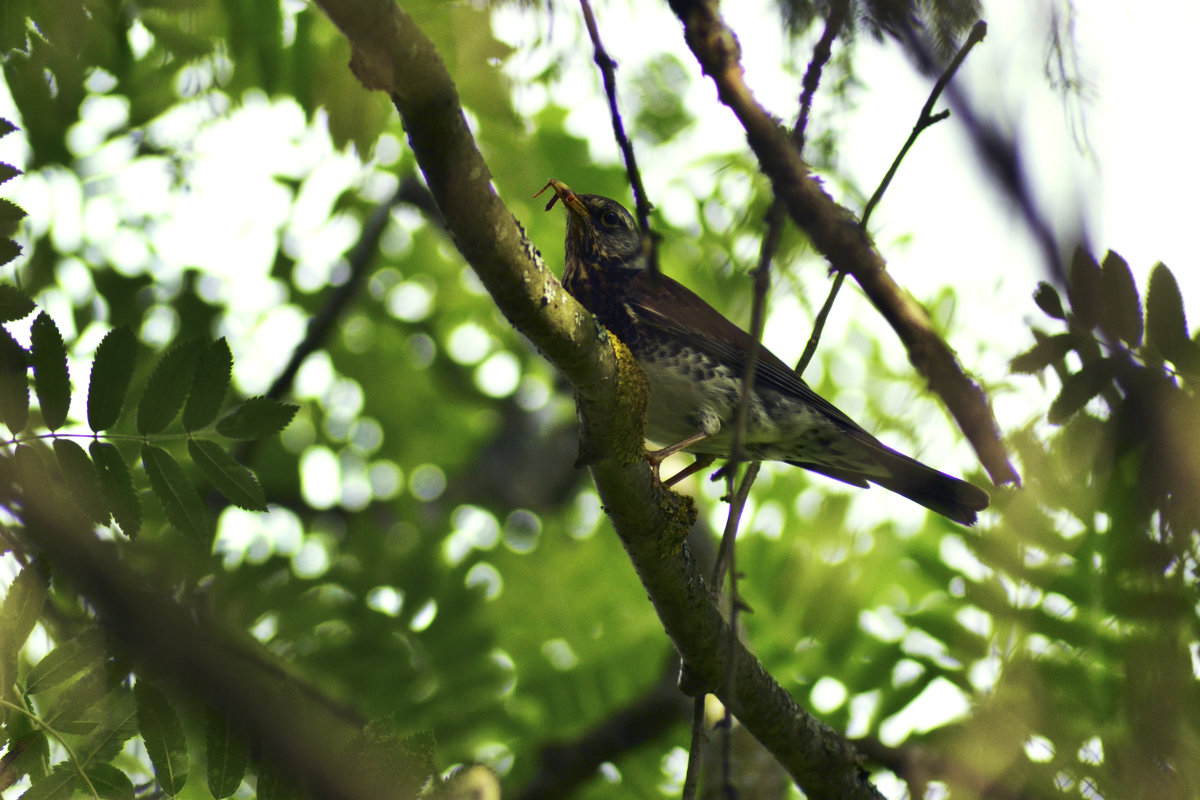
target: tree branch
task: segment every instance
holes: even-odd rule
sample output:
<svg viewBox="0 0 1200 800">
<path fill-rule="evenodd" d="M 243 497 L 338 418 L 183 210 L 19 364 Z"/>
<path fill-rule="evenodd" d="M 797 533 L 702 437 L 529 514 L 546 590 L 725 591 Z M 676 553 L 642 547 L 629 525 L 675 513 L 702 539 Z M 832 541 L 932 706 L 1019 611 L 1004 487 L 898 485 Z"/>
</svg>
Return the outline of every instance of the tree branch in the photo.
<svg viewBox="0 0 1200 800">
<path fill-rule="evenodd" d="M 670 5 L 683 24 L 686 40 L 705 72 L 715 82 L 720 100 L 734 112 L 746 131 L 749 144 L 793 220 L 806 232 L 816 248 L 838 269 L 852 274 L 873 304 L 895 330 L 908 352 L 910 361 L 946 405 L 996 484 L 1018 482 L 1018 475 L 1010 463 L 995 420 L 982 389 L 965 375 L 952 351 L 933 328 L 926 312 L 894 281 L 867 233 L 861 230 L 853 213 L 831 200 L 788 139 L 788 135 L 757 101 L 744 81 L 738 42 L 720 15 L 715 0 L 670 0 Z"/>
<path fill-rule="evenodd" d="M 287 775 L 320 800 L 395 800 L 397 787 L 414 783 L 400 759 L 360 748 L 362 727 L 326 700 L 302 695 L 288 677 L 264 667 L 264 662 L 240 644 L 245 635 L 224 628 L 201 609 L 179 602 L 151 576 L 136 573 L 121 557 L 116 544 L 100 540 L 49 483 L 19 479 L 11 458 L 0 458 L 0 507 L 21 509 L 25 534 L 49 561 L 56 577 L 66 579 L 86 600 L 123 654 L 134 659 L 140 674 L 159 676 L 176 683 L 195 696 L 213 704 Z M 23 492 L 19 503 L 13 488 L 19 482 Z"/>
<path fill-rule="evenodd" d="M 732 634 L 712 600 L 684 538 L 695 512 L 691 502 L 652 483 L 643 445 L 646 387 L 637 363 L 623 345 L 609 337 L 546 269 L 532 244 L 492 189 L 489 172 L 469 133 L 453 82 L 432 43 L 393 0 L 318 0 L 318 4 L 344 33 L 352 45 L 351 67 L 367 87 L 388 91 L 400 113 L 410 144 L 456 244 L 508 319 L 562 371 L 577 391 L 584 451 L 604 505 L 665 628 L 687 665 L 697 691 L 713 691 L 772 753 L 811 798 L 880 798 L 859 768 L 856 753 L 841 736 L 802 709 Z M 725 690 L 725 653 L 737 651 L 732 693 Z"/>
</svg>

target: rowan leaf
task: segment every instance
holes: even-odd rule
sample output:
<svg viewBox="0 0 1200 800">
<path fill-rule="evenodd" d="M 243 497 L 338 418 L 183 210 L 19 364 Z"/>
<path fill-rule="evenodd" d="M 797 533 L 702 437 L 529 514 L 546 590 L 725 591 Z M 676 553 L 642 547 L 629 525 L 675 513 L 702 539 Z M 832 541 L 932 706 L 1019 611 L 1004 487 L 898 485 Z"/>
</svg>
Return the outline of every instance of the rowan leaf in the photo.
<svg viewBox="0 0 1200 800">
<path fill-rule="evenodd" d="M 1056 289 L 1050 284 L 1046 282 L 1040 282 L 1034 294 L 1034 301 L 1043 312 L 1054 319 L 1065 320 L 1066 314 L 1063 308 L 1060 297 Z"/>
<path fill-rule="evenodd" d="M 6 425 L 14 435 L 24 428 L 28 421 L 29 399 L 28 374 L 29 355 L 4 328 L 0 328 L 0 421 Z"/>
<path fill-rule="evenodd" d="M 0 680 L 5 687 L 11 687 L 16 677 L 17 657 L 41 615 L 48 589 L 48 574 L 38 561 L 24 567 L 9 586 L 7 595 L 0 607 Z"/>
<path fill-rule="evenodd" d="M 34 310 L 35 304 L 27 295 L 15 286 L 8 284 L 0 284 L 0 322 L 9 322 L 23 319 Z"/>
<path fill-rule="evenodd" d="M 104 723 L 77 746 L 76 753 L 83 764 L 112 761 L 121 752 L 126 742 L 138 733 L 137 708 L 133 693 L 120 686 L 115 686 L 102 696 L 98 704 L 89 708 L 84 719 L 101 719 Z"/>
<path fill-rule="evenodd" d="M 10 237 L 16 233 L 18 229 L 20 220 L 27 216 L 27 212 L 18 205 L 6 199 L 0 198 L 0 236 L 6 237 Z"/>
<path fill-rule="evenodd" d="M 67 763 L 62 763 L 55 766 L 50 773 L 32 784 L 30 788 L 20 795 L 20 800 L 70 800 L 74 793 L 78 777 L 73 767 Z"/>
<path fill-rule="evenodd" d="M 86 773 L 94 789 L 102 800 L 134 800 L 134 788 L 128 776 L 121 770 L 111 764 L 105 763 L 97 763 L 89 766 Z"/>
<path fill-rule="evenodd" d="M 109 331 L 98 346 L 93 361 L 87 405 L 88 422 L 93 432 L 100 432 L 114 425 L 119 419 L 136 361 L 137 341 L 131 329 L 125 325 Z"/>
<path fill-rule="evenodd" d="M 269 437 L 283 430 L 290 422 L 298 410 L 299 406 L 278 401 L 267 397 L 257 396 L 249 399 L 230 415 L 221 420 L 217 427 L 219 433 L 229 438 L 238 439 L 260 439 Z"/>
<path fill-rule="evenodd" d="M 116 446 L 107 442 L 93 441 L 88 448 L 95 464 L 102 492 L 112 516 L 126 536 L 133 540 L 140 533 L 142 522 L 142 510 L 133 486 L 129 470 Z"/>
<path fill-rule="evenodd" d="M 33 322 L 31 332 L 31 359 L 34 375 L 34 384 L 44 423 L 52 432 L 62 426 L 66 420 L 70 402 L 70 387 L 66 348 L 56 323 L 43 311 Z"/>
<path fill-rule="evenodd" d="M 22 247 L 15 241 L 8 238 L 0 237 L 0 266 L 10 263 L 23 253 Z"/>
<path fill-rule="evenodd" d="M 25 692 L 33 694 L 58 685 L 68 680 L 101 658 L 103 639 L 102 635 L 98 629 L 91 629 L 63 642 L 45 655 L 30 671 L 26 681 Z"/>
<path fill-rule="evenodd" d="M 186 742 L 179 718 L 166 696 L 155 686 L 144 680 L 139 680 L 133 688 L 137 707 L 136 714 L 139 732 L 143 739 L 155 773 L 155 777 L 165 793 L 173 796 L 181 791 L 187 779 L 189 766 Z"/>
<path fill-rule="evenodd" d="M 205 440 L 189 439 L 188 450 L 192 460 L 205 476 L 221 494 L 237 506 L 244 509 L 254 511 L 266 511 L 267 507 L 264 493 L 253 471 L 239 463 L 216 442 Z"/>
<path fill-rule="evenodd" d="M 39 450 L 30 445 L 22 444 L 16 447 L 14 455 L 18 480 L 26 496 L 35 496 L 49 500 L 52 496 L 53 489 L 56 484 L 47 468 Z"/>
<path fill-rule="evenodd" d="M 73 440 L 59 438 L 54 441 L 53 446 L 59 469 L 70 496 L 85 515 L 94 522 L 101 525 L 109 524 L 110 512 L 101 489 L 97 468 L 82 447 Z"/>
<path fill-rule="evenodd" d="M 1141 342 L 1143 331 L 1143 319 L 1140 299 L 1134 278 L 1126 261 L 1118 254 L 1110 250 L 1105 256 L 1101 265 L 1104 288 L 1104 294 L 1106 329 L 1111 335 L 1123 341 L 1131 347 L 1137 347 Z"/>
<path fill-rule="evenodd" d="M 229 386 L 232 370 L 232 357 L 228 343 L 225 337 L 211 343 L 200 357 L 197 365 L 193 382 L 183 414 L 183 422 L 185 430 L 192 431 L 205 427 L 215 419 L 220 409 Z"/>
<path fill-rule="evenodd" d="M 1081 370 L 1068 376 L 1064 381 L 1061 391 L 1049 408 L 1047 418 L 1053 424 L 1062 424 L 1111 384 L 1115 373 L 1115 366 L 1110 359 L 1099 359 L 1083 366 Z"/>
<path fill-rule="evenodd" d="M 1070 333 L 1062 333 L 1052 336 L 1043 338 L 1039 341 L 1029 350 L 1013 358 L 1010 363 L 1011 371 L 1018 374 L 1035 374 L 1061 359 L 1075 347 L 1076 337 Z"/>
<path fill-rule="evenodd" d="M 1146 307 L 1146 329 L 1148 338 L 1166 360 L 1170 361 L 1183 371 L 1193 372 L 1200 360 L 1197 345 L 1189 339 L 1187 322 L 1181 293 L 1177 282 L 1171 270 L 1160 262 L 1151 272 Z"/>
<path fill-rule="evenodd" d="M 5 162 L 0 162 L 0 185 L 24 173 L 19 169 Z"/>
<path fill-rule="evenodd" d="M 162 448 L 145 443 L 142 447 L 142 462 L 149 478 L 153 493 L 158 498 L 171 525 L 203 546 L 211 547 L 211 536 L 205 508 L 197 492 L 176 460 Z"/>
<path fill-rule="evenodd" d="M 1081 247 L 1076 250 L 1069 269 L 1069 279 L 1067 288 L 1068 298 L 1075 316 L 1088 329 L 1096 327 L 1102 317 L 1103 311 L 1103 287 L 1101 271 L 1093 256 Z"/>
<path fill-rule="evenodd" d="M 176 345 L 164 354 L 148 379 L 139 404 L 137 420 L 137 431 L 143 435 L 161 432 L 181 410 L 195 378 L 197 360 L 200 352 L 201 341 L 193 339 Z"/>
<path fill-rule="evenodd" d="M 215 800 L 220 800 L 233 794 L 241 785 L 249 760 L 249 748 L 242 737 L 228 725 L 226 718 L 210 708 L 206 714 L 206 736 L 207 782 L 209 790 Z"/>
</svg>

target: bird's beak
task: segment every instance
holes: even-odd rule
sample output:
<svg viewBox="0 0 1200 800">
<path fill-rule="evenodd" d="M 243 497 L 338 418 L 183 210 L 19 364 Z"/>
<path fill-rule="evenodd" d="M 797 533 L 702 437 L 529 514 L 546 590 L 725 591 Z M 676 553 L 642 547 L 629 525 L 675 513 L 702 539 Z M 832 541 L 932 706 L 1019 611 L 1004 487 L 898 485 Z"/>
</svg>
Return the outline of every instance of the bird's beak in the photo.
<svg viewBox="0 0 1200 800">
<path fill-rule="evenodd" d="M 551 178 L 534 197 L 540 196 L 547 188 L 553 189 L 554 195 L 546 206 L 546 210 L 550 210 L 556 201 L 561 200 L 568 211 L 581 218 L 586 219 L 590 216 L 586 206 L 576 193 L 564 182 Z"/>
</svg>

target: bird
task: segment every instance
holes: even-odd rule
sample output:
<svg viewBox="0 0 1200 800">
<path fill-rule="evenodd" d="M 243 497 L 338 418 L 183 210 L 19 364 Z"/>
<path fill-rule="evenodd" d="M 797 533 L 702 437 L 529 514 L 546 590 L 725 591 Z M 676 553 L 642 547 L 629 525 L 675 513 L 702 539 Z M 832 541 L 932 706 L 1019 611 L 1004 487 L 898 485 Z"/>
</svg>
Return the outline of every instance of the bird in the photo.
<svg viewBox="0 0 1200 800">
<path fill-rule="evenodd" d="M 553 189 L 547 212 L 559 200 L 567 211 L 563 287 L 630 349 L 646 377 L 649 394 L 645 437 L 668 446 L 647 454 L 655 468 L 669 454 L 683 450 L 697 455 L 697 463 L 681 472 L 686 475 L 732 454 L 733 434 L 748 354 L 758 342 L 692 291 L 667 275 L 651 271 L 639 224 L 619 202 L 600 195 L 576 193 L 563 182 L 552 178 L 537 194 Z M 874 483 L 963 525 L 972 525 L 990 500 L 984 489 L 930 467 L 883 444 L 814 390 L 789 366 L 763 346 L 759 348 L 742 444 L 745 459 L 782 461 L 864 489 Z"/>
</svg>

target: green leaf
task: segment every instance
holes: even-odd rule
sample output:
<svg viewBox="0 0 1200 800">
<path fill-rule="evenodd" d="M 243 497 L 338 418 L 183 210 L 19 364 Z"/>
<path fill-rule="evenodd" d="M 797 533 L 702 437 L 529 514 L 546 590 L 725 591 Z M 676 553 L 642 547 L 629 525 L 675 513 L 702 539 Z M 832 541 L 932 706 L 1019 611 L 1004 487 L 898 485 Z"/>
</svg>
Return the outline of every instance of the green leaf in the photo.
<svg viewBox="0 0 1200 800">
<path fill-rule="evenodd" d="M 103 696 L 98 707 L 94 705 L 88 709 L 87 719 L 96 719 L 102 721 L 102 725 L 83 742 L 77 746 L 76 753 L 83 764 L 112 761 L 120 753 L 126 742 L 138 733 L 137 708 L 133 693 L 121 687 L 114 687 Z"/>
<path fill-rule="evenodd" d="M 136 495 L 128 468 L 116 446 L 108 442 L 93 441 L 89 448 L 96 470 L 102 492 L 112 516 L 126 536 L 133 540 L 140 533 L 142 521 L 142 511 Z"/>
<path fill-rule="evenodd" d="M 101 490 L 97 469 L 81 446 L 72 440 L 59 438 L 54 441 L 53 446 L 59 469 L 71 497 L 83 513 L 92 521 L 101 525 L 109 524 L 110 513 Z"/>
<path fill-rule="evenodd" d="M 103 636 L 97 629 L 90 629 L 62 643 L 48 653 L 31 670 L 26 681 L 25 692 L 33 694 L 63 683 L 103 657 Z"/>
<path fill-rule="evenodd" d="M 149 478 L 153 492 L 162 504 L 168 520 L 175 528 L 205 547 L 211 546 L 211 534 L 204 505 L 182 469 L 173 457 L 160 447 L 144 443 L 142 447 L 142 462 Z"/>
<path fill-rule="evenodd" d="M 15 434 L 24 428 L 28 420 L 29 401 L 28 378 L 28 354 L 13 338 L 6 329 L 0 327 L 0 420 Z"/>
<path fill-rule="evenodd" d="M 20 256 L 23 251 L 22 247 L 15 241 L 11 239 L 0 237 L 0 266 L 6 265 Z"/>
<path fill-rule="evenodd" d="M 88 767 L 86 773 L 93 787 L 102 800 L 134 800 L 134 787 L 126 774 L 116 767 L 107 763 L 97 763 Z"/>
<path fill-rule="evenodd" d="M 265 397 L 258 396 L 249 399 L 230 415 L 221 420 L 217 427 L 218 432 L 227 437 L 235 439 L 260 439 L 269 437 L 283 430 L 290 422 L 298 410 L 299 406 L 278 401 Z"/>
<path fill-rule="evenodd" d="M 1040 281 L 1033 297 L 1035 302 L 1042 311 L 1054 319 L 1065 320 L 1066 315 L 1057 291 L 1050 283 Z"/>
<path fill-rule="evenodd" d="M 0 236 L 10 237 L 16 233 L 19 225 L 20 220 L 26 217 L 27 213 L 23 208 L 8 200 L 0 198 Z"/>
<path fill-rule="evenodd" d="M 113 689 L 112 678 L 108 670 L 109 666 L 106 661 L 97 661 L 92 664 L 80 677 L 61 691 L 44 698 L 39 698 L 44 721 L 55 730 L 64 731 L 79 725 L 83 721 L 90 723 L 94 729 L 98 709 L 101 709 L 106 697 Z"/>
<path fill-rule="evenodd" d="M 1062 424 L 1070 417 L 1110 385 L 1115 374 L 1115 366 L 1110 359 L 1100 359 L 1087 364 L 1077 373 L 1071 374 L 1065 379 L 1059 395 L 1052 403 L 1048 411 L 1048 421 L 1054 424 Z"/>
<path fill-rule="evenodd" d="M 31 787 L 20 796 L 20 800 L 70 800 L 74 793 L 78 779 L 77 773 L 71 765 L 64 763 L 56 766 L 50 774 L 33 783 Z"/>
<path fill-rule="evenodd" d="M 9 120 L 5 118 L 0 118 L 0 138 L 1 138 L 19 129 Z"/>
<path fill-rule="evenodd" d="M 220 493 L 237 506 L 244 509 L 254 511 L 266 511 L 267 507 L 264 493 L 255 475 L 250 469 L 239 463 L 218 444 L 207 440 L 189 439 L 188 450 L 193 462 Z"/>
<path fill-rule="evenodd" d="M 98 346 L 93 363 L 87 404 L 88 422 L 94 432 L 103 431 L 115 424 L 119 418 L 135 365 L 137 349 L 136 337 L 130 328 L 123 326 L 109 331 Z"/>
<path fill-rule="evenodd" d="M 1177 282 L 1169 268 L 1160 262 L 1151 271 L 1146 308 L 1146 327 L 1149 340 L 1162 354 L 1166 359 L 1176 364 L 1187 359 L 1190 342 L 1182 297 Z"/>
<path fill-rule="evenodd" d="M 31 359 L 34 372 L 34 383 L 44 422 L 51 431 L 56 430 L 65 423 L 70 403 L 70 388 L 66 348 L 55 322 L 43 311 L 34 321 L 31 330 Z"/>
<path fill-rule="evenodd" d="M 49 502 L 55 484 L 39 450 L 29 445 L 22 444 L 17 446 L 15 453 L 15 460 L 18 479 L 26 496 L 35 496 L 43 499 L 43 502 Z"/>
<path fill-rule="evenodd" d="M 1036 374 L 1048 366 L 1058 361 L 1074 348 L 1077 337 L 1071 333 L 1062 333 L 1054 336 L 1042 338 L 1029 350 L 1024 353 L 1013 358 L 1010 364 L 1011 371 L 1018 374 Z"/>
<path fill-rule="evenodd" d="M 37 561 L 23 568 L 9 586 L 7 595 L 0 607 L 0 686 L 5 687 L 5 694 L 15 681 L 18 655 L 41 615 L 46 598 L 49 581 L 46 572 Z"/>
<path fill-rule="evenodd" d="M 138 680 L 134 687 L 134 695 L 136 700 L 138 729 L 144 741 L 153 766 L 155 775 L 164 792 L 173 796 L 181 791 L 187 779 L 189 766 L 186 742 L 180 721 L 166 696 L 156 687 L 144 680 Z"/>
<path fill-rule="evenodd" d="M 1093 256 L 1080 246 L 1076 251 L 1069 269 L 1068 296 L 1072 309 L 1079 322 L 1089 329 L 1094 328 L 1101 319 L 1103 311 L 1103 287 L 1101 271 Z"/>
<path fill-rule="evenodd" d="M 137 423 L 138 433 L 151 434 L 161 432 L 180 411 L 194 380 L 201 344 L 200 340 L 188 340 L 174 347 L 163 356 L 149 378 L 139 404 Z"/>
<path fill-rule="evenodd" d="M 206 714 L 206 738 L 207 780 L 209 791 L 216 800 L 220 800 L 233 794 L 241 785 L 249 759 L 249 750 L 244 740 L 229 727 L 224 717 L 210 708 Z"/>
<path fill-rule="evenodd" d="M 1140 344 L 1143 333 L 1143 320 L 1139 294 L 1131 271 L 1125 260 L 1111 249 L 1105 256 L 1101 266 L 1104 288 L 1106 330 L 1113 336 L 1123 341 L 1131 347 L 1136 347 Z"/>
<path fill-rule="evenodd" d="M 299 788 L 291 781 L 272 765 L 260 764 L 257 769 L 256 792 L 256 800 L 293 800 L 301 794 Z"/>
<path fill-rule="evenodd" d="M 18 288 L 9 284 L 0 284 L 0 322 L 8 322 L 23 319 L 36 308 L 34 302 Z"/>
<path fill-rule="evenodd" d="M 232 369 L 232 357 L 228 343 L 225 337 L 211 343 L 200 358 L 197 366 L 193 383 L 183 415 L 184 430 L 192 431 L 202 428 L 212 422 L 216 417 L 224 400 L 230 381 Z"/>
<path fill-rule="evenodd" d="M 24 173 L 21 170 L 5 162 L 0 162 L 0 185 Z"/>
</svg>

